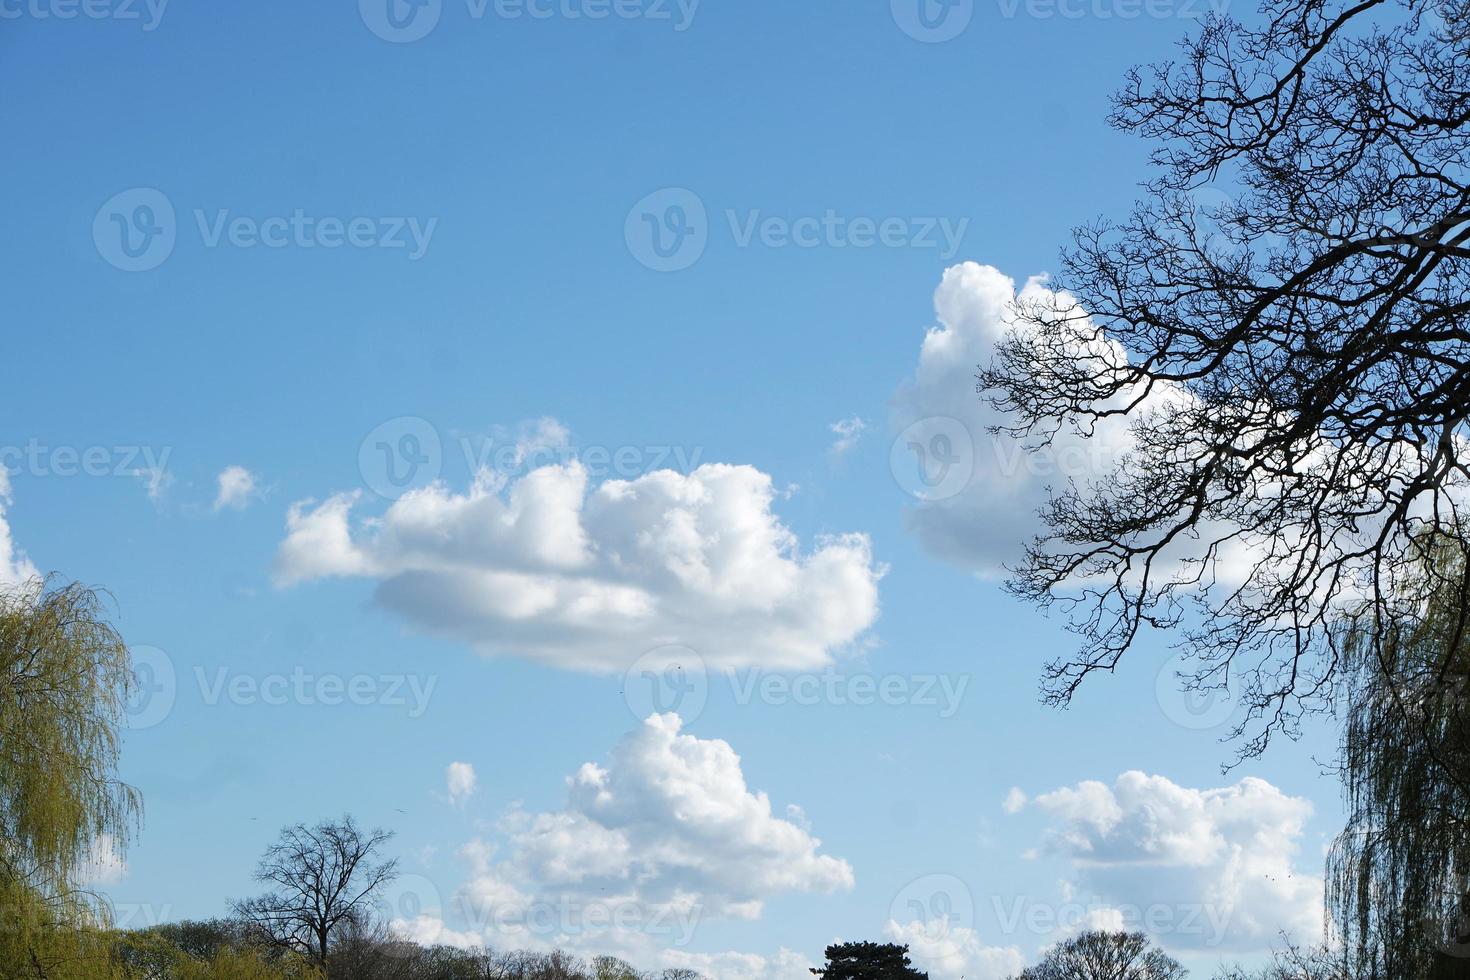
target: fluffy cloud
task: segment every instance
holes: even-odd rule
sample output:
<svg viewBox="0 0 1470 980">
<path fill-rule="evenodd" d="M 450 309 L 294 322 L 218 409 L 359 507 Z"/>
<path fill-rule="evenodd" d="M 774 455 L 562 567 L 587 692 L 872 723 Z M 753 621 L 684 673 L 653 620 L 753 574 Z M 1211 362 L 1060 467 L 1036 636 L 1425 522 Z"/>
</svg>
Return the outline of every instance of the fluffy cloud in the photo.
<svg viewBox="0 0 1470 980">
<path fill-rule="evenodd" d="M 1070 860 L 1073 872 L 1063 901 L 1081 900 L 1090 910 L 1086 924 L 1148 926 L 1167 947 L 1184 950 L 1254 951 L 1269 948 L 1283 931 L 1304 942 L 1319 940 L 1322 927 L 1322 880 L 1295 867 L 1303 828 L 1313 809 L 1306 799 L 1288 796 L 1260 778 L 1246 778 L 1232 786 L 1208 789 L 1184 788 L 1163 777 L 1128 771 L 1110 786 L 1092 780 L 1038 796 L 1025 807 L 1049 819 L 1042 852 Z"/>
<path fill-rule="evenodd" d="M 561 811 L 513 814 L 506 823 L 510 842 L 503 858 L 477 847 L 468 854 L 477 871 L 468 888 L 471 897 L 545 893 L 626 894 L 645 908 L 695 908 L 701 916 L 757 918 L 766 896 L 792 891 L 828 892 L 853 886 L 853 871 L 845 861 L 819 853 L 820 841 L 795 823 L 774 816 L 768 796 L 747 788 L 739 757 L 728 743 L 684 734 L 677 714 L 653 715 L 614 747 L 605 767 L 589 761 L 568 779 L 568 806 Z"/>
<path fill-rule="evenodd" d="M 256 476 L 243 466 L 233 465 L 224 469 L 217 477 L 218 491 L 213 507 L 216 512 L 225 509 L 245 509 L 256 495 L 258 491 Z"/>
<path fill-rule="evenodd" d="M 986 575 L 1001 574 L 1040 527 L 1036 514 L 1050 486 L 1060 488 L 1071 478 L 1083 483 L 1107 472 L 1132 443 L 1126 423 L 1118 419 L 1100 425 L 1090 439 L 1065 430 L 1058 433 L 1050 446 L 1032 455 L 1022 443 L 986 430 L 1008 420 L 980 399 L 975 390 L 976 365 L 990 364 L 996 343 L 1012 328 L 1012 303 L 1048 296 L 1042 277 L 1031 278 L 1018 293 L 1014 282 L 993 267 L 967 262 L 947 269 L 933 297 L 938 324 L 924 338 L 916 372 L 895 398 L 894 422 L 901 433 L 893 451 L 893 464 L 901 483 L 922 499 L 906 515 L 906 524 L 935 555 Z"/>
<path fill-rule="evenodd" d="M 446 787 L 451 804 L 458 805 L 464 801 L 475 792 L 477 785 L 477 777 L 473 766 L 468 763 L 455 761 L 446 768 Z"/>
<path fill-rule="evenodd" d="M 14 542 L 9 524 L 6 518 L 6 512 L 12 501 L 8 474 L 2 465 L 0 468 L 0 585 L 13 585 L 35 577 L 39 574 L 36 568 Z"/>
<path fill-rule="evenodd" d="M 885 926 L 885 934 L 891 941 L 909 946 L 911 959 L 916 966 L 936 980 L 1004 980 L 1021 972 L 1025 964 L 1023 955 L 1018 947 L 991 947 L 983 944 L 974 930 L 937 920 L 928 922 L 914 921 L 904 924 L 891 920 Z"/>
<path fill-rule="evenodd" d="M 686 735 L 676 714 L 653 715 L 614 747 L 604 764 L 586 763 L 567 779 L 568 795 L 564 809 L 540 812 L 513 811 L 500 823 L 501 840 L 473 840 L 460 851 L 468 873 L 449 906 L 460 921 L 449 927 L 435 914 L 394 924 L 403 934 L 452 936 L 456 942 L 533 949 L 560 947 L 587 953 L 612 953 L 639 962 L 673 966 L 720 960 L 731 977 L 785 977 L 808 964 L 786 952 L 772 958 L 742 954 L 695 954 L 685 948 L 700 924 L 710 919 L 753 919 L 760 915 L 766 898 L 788 892 L 828 893 L 853 887 L 853 871 L 846 861 L 820 853 L 821 842 L 806 829 L 775 815 L 768 797 L 747 787 L 739 757 L 727 742 Z"/>
<path fill-rule="evenodd" d="M 813 669 L 862 636 L 877 617 L 879 567 L 864 534 L 821 537 L 807 550 L 771 510 L 775 495 L 770 476 L 746 465 L 705 464 L 687 474 L 666 470 L 590 486 L 587 470 L 576 460 L 536 468 L 513 480 L 483 469 L 462 495 L 439 484 L 408 494 L 374 518 L 355 521 L 356 493 L 295 504 L 288 514 L 288 534 L 278 550 L 276 575 L 282 585 L 330 577 L 363 577 L 377 581 L 376 601 L 422 628 L 472 644 L 487 654 L 516 654 L 574 669 L 601 671 L 621 670 L 647 650 L 676 642 L 697 650 L 712 668 Z"/>
</svg>

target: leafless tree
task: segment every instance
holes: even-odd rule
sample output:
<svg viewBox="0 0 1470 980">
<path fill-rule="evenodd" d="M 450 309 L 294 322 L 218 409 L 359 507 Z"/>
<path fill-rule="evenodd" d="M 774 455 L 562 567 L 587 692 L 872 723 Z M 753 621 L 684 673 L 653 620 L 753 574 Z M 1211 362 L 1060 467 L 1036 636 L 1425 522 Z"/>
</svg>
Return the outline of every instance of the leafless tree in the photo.
<svg viewBox="0 0 1470 980">
<path fill-rule="evenodd" d="M 1116 99 L 1113 124 L 1154 141 L 1155 176 L 1129 219 L 1080 227 L 1052 295 L 1020 305 L 1014 330 L 979 374 L 980 393 L 1011 416 L 1003 431 L 1041 445 L 1064 426 L 1091 433 L 1101 424 L 1129 424 L 1133 448 L 1112 471 L 1056 489 L 1043 514 L 1044 528 L 1010 583 L 1017 595 L 1062 612 L 1083 640 L 1077 653 L 1048 665 L 1044 696 L 1064 705 L 1091 673 L 1113 670 L 1145 627 L 1174 628 L 1197 658 L 1184 686 L 1198 690 L 1231 687 L 1247 706 L 1235 743 L 1243 757 L 1263 752 L 1275 734 L 1296 735 L 1303 716 L 1331 708 L 1343 621 L 1362 623 L 1371 635 L 1423 605 L 1426 589 L 1470 596 L 1470 563 L 1456 562 L 1456 580 L 1424 584 L 1401 574 L 1426 531 L 1466 548 L 1463 516 L 1470 471 L 1470 0 L 1269 0 L 1250 26 L 1221 16 L 1208 19 L 1173 61 L 1131 73 Z M 1201 204 L 1206 188 L 1228 188 L 1225 204 Z M 1454 627 L 1465 631 L 1467 601 Z"/>
<path fill-rule="evenodd" d="M 339 822 L 325 821 L 311 828 L 301 823 L 284 829 L 279 839 L 263 854 L 254 878 L 273 887 L 266 894 L 234 904 L 236 912 L 276 944 L 303 953 L 322 966 L 328 962 L 333 941 L 345 927 L 364 923 L 370 914 L 374 896 L 397 876 L 397 859 L 383 859 L 379 853 L 393 835 L 381 830 L 361 831 L 349 815 Z"/>
<path fill-rule="evenodd" d="M 1152 946 L 1147 937 L 1140 933 L 1091 931 L 1054 945 L 1045 952 L 1038 964 L 1023 971 L 1014 980 L 1181 980 L 1188 974 L 1181 964 Z"/>
</svg>

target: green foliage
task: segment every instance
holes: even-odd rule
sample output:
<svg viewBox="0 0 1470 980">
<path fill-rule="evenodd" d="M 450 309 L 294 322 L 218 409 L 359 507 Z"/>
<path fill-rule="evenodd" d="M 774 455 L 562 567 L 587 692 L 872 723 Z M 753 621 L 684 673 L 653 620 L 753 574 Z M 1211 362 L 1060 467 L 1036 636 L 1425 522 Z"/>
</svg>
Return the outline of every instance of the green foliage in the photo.
<svg viewBox="0 0 1470 980">
<path fill-rule="evenodd" d="M 825 953 L 827 964 L 824 968 L 811 970 L 813 974 L 826 980 L 927 980 L 927 975 L 912 968 L 908 955 L 908 946 L 894 944 L 878 944 L 870 942 L 850 942 L 827 946 Z"/>
<path fill-rule="evenodd" d="M 170 980 L 318 980 L 321 976 L 317 969 L 298 956 L 276 957 L 268 959 L 261 953 L 250 949 L 240 950 L 226 948 L 220 950 L 207 962 L 185 957 Z"/>
<path fill-rule="evenodd" d="M 187 922 L 163 925 L 146 930 L 123 933 L 114 937 L 112 951 L 112 976 L 119 980 L 323 980 L 322 974 L 300 956 L 285 954 L 251 945 L 243 925 L 225 920 L 214 920 L 207 922 Z"/>
<path fill-rule="evenodd" d="M 106 906 L 85 889 L 82 873 L 97 837 L 108 834 L 118 848 L 126 844 L 141 809 L 136 792 L 115 779 L 120 727 L 132 680 L 129 650 L 105 616 L 98 594 L 83 586 L 36 580 L 0 591 L 0 970 L 6 977 L 93 980 L 105 975 L 106 941 L 93 927 L 105 923 Z"/>
<path fill-rule="evenodd" d="M 1428 600 L 1388 623 L 1365 618 L 1344 627 L 1345 719 L 1341 773 L 1349 819 L 1329 856 L 1328 908 L 1347 947 L 1351 976 L 1365 978 L 1464 976 L 1470 953 L 1470 885 L 1470 650 L 1462 589 L 1466 560 L 1464 543 L 1448 536 L 1423 536 L 1401 587 Z"/>
</svg>

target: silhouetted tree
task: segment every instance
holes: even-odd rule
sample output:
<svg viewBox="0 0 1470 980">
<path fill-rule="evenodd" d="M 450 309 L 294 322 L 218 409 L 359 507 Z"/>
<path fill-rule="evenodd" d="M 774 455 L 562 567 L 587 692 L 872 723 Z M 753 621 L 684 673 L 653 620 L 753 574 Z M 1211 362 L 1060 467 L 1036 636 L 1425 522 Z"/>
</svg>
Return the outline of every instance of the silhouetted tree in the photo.
<svg viewBox="0 0 1470 980">
<path fill-rule="evenodd" d="M 850 942 L 827 946 L 825 951 L 826 965 L 822 968 L 813 968 L 810 972 L 824 980 L 927 980 L 927 974 L 913 969 L 908 956 L 908 946 L 867 942 Z"/>
<path fill-rule="evenodd" d="M 1140 933 L 1091 931 L 1054 945 L 1045 952 L 1038 964 L 1022 971 L 1014 980 L 1181 980 L 1188 974 L 1181 964 L 1152 946 L 1147 937 Z"/>
<path fill-rule="evenodd" d="M 326 821 L 309 828 L 302 823 L 283 829 L 279 840 L 268 849 L 256 868 L 255 879 L 275 887 L 267 894 L 235 904 L 235 913 L 252 924 L 277 945 L 301 952 L 323 967 L 329 962 L 332 941 L 343 927 L 365 923 L 375 894 L 397 876 L 397 861 L 381 859 L 379 852 L 393 835 L 381 830 L 362 832 L 348 815 L 339 822 Z"/>
<path fill-rule="evenodd" d="M 1340 952 L 1326 946 L 1303 948 L 1289 943 L 1273 953 L 1271 962 L 1267 966 L 1252 970 L 1237 966 L 1224 968 L 1215 975 L 1215 980 L 1364 980 L 1346 964 Z"/>
<path fill-rule="evenodd" d="M 1247 711 L 1236 733 L 1241 754 L 1260 753 L 1277 733 L 1295 734 L 1302 715 L 1329 708 L 1343 615 L 1383 624 L 1426 598 L 1402 572 L 1414 538 L 1428 527 L 1458 537 L 1470 463 L 1470 0 L 1268 0 L 1255 27 L 1216 15 L 1206 20 L 1174 61 L 1131 73 L 1115 101 L 1114 125 L 1155 141 L 1155 177 L 1129 219 L 1079 228 L 1052 293 L 1021 302 L 1014 329 L 978 379 L 983 395 L 1011 415 L 1005 431 L 1041 443 L 1065 425 L 1091 433 L 1099 423 L 1131 422 L 1133 450 L 1112 471 L 1057 490 L 1043 514 L 1044 529 L 1011 582 L 1019 596 L 1063 610 L 1083 641 L 1079 652 L 1047 667 L 1045 696 L 1064 704 L 1091 673 L 1113 669 L 1144 627 L 1182 628 L 1186 647 L 1199 657 L 1187 685 L 1213 689 L 1234 678 Z M 1235 193 L 1233 204 L 1201 205 L 1199 189 L 1217 180 Z M 1451 588 L 1470 594 L 1465 565 Z"/>
</svg>

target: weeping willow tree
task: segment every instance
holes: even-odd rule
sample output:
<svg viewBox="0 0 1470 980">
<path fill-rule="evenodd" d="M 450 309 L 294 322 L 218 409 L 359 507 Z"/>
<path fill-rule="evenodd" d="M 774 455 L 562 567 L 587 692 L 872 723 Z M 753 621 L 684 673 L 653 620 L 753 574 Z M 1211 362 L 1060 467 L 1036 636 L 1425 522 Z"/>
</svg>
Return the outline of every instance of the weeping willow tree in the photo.
<svg viewBox="0 0 1470 980">
<path fill-rule="evenodd" d="M 110 974 L 105 936 L 107 905 L 86 888 L 87 869 L 99 840 L 109 839 L 122 848 L 135 827 L 141 805 L 136 791 L 116 779 L 120 729 L 133 680 L 128 649 L 107 618 L 98 594 L 83 586 L 36 580 L 0 589 L 0 977 L 42 980 L 93 980 Z"/>
<path fill-rule="evenodd" d="M 1349 820 L 1328 856 L 1328 905 L 1354 976 L 1370 979 L 1470 977 L 1470 634 L 1470 598 L 1464 594 L 1469 547 L 1459 534 L 1420 537 L 1412 569 L 1425 598 L 1416 608 L 1402 609 L 1391 621 L 1365 616 L 1345 629 L 1343 649 L 1347 707 L 1342 744 L 1341 771 Z"/>
</svg>

